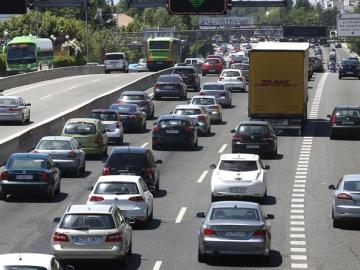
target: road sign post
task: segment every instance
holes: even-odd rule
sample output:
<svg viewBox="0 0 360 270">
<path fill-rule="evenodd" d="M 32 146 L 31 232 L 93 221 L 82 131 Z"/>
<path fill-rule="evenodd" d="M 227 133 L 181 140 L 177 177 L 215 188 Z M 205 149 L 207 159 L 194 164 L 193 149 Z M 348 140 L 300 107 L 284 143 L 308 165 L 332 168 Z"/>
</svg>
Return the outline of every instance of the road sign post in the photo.
<svg viewBox="0 0 360 270">
<path fill-rule="evenodd" d="M 357 14 L 353 13 L 351 14 L 340 14 L 337 19 L 337 36 L 340 37 L 359 37 L 360 35 L 360 14 Z"/>
</svg>

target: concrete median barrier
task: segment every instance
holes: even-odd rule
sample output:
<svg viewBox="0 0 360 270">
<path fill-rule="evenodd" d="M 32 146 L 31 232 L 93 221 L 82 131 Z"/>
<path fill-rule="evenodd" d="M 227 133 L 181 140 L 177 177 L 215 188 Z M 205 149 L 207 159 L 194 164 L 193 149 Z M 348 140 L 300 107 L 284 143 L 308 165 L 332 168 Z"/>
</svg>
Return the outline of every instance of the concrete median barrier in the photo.
<svg viewBox="0 0 360 270">
<path fill-rule="evenodd" d="M 23 130 L 7 138 L 0 141 L 0 165 L 5 162 L 12 153 L 19 152 L 27 152 L 33 149 L 39 140 L 44 136 L 59 135 L 61 132 L 64 125 L 69 118 L 88 117 L 92 109 L 101 108 L 108 108 L 111 104 L 115 102 L 123 91 L 137 90 L 144 91 L 154 85 L 159 75 L 171 73 L 172 68 L 170 68 L 144 77 L 136 80 L 128 84 L 109 91 L 91 100 L 89 100 L 69 110 L 63 112 L 57 115 L 35 124 L 27 128 L 24 126 Z"/>
</svg>

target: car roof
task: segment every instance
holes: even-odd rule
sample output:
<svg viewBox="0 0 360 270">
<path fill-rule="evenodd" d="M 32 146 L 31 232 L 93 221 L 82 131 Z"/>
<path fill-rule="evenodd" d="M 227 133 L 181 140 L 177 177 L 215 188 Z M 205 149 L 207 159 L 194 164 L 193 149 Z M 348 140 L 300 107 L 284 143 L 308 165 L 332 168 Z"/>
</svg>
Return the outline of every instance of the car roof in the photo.
<svg viewBox="0 0 360 270">
<path fill-rule="evenodd" d="M 358 105 L 336 105 L 334 109 L 360 109 L 360 106 Z"/>
<path fill-rule="evenodd" d="M 120 95 L 145 95 L 145 92 L 141 91 L 125 91 Z"/>
<path fill-rule="evenodd" d="M 169 120 L 173 119 L 182 120 L 186 120 L 191 119 L 188 116 L 184 115 L 168 114 L 170 115 L 162 115 L 157 119 L 160 120 Z"/>
<path fill-rule="evenodd" d="M 104 182 L 117 181 L 128 182 L 137 183 L 141 178 L 140 176 L 130 175 L 107 175 L 105 176 L 100 176 L 97 181 L 98 182 Z"/>
<path fill-rule="evenodd" d="M 66 136 L 45 136 L 41 138 L 40 141 L 45 140 L 50 140 L 59 141 L 57 140 L 65 141 L 69 141 L 76 140 L 72 137 Z"/>
<path fill-rule="evenodd" d="M 259 204 L 258 203 L 242 201 L 218 201 L 220 202 L 216 202 L 212 203 L 212 208 L 217 208 L 230 207 L 234 207 L 235 205 L 240 208 L 252 208 L 257 209 L 259 208 Z"/>
<path fill-rule="evenodd" d="M 223 69 L 222 72 L 234 71 L 239 72 L 239 69 Z"/>
<path fill-rule="evenodd" d="M 259 155 L 255 154 L 223 154 L 220 156 L 220 160 L 248 160 L 255 161 L 259 160 Z"/>
<path fill-rule="evenodd" d="M 91 213 L 106 214 L 111 213 L 113 206 L 113 205 L 92 204 L 91 205 L 83 204 L 81 205 L 70 205 L 67 210 L 66 213 L 67 214 L 93 214 Z"/>
<path fill-rule="evenodd" d="M 47 254 L 31 253 L 10 253 L 8 254 L 4 254 L 0 255 L 0 266 L 13 265 L 22 265 L 43 267 L 47 269 L 51 266 L 51 260 L 55 257 L 52 255 Z"/>
<path fill-rule="evenodd" d="M 268 122 L 266 121 L 242 121 L 238 124 L 241 125 L 268 125 Z"/>
<path fill-rule="evenodd" d="M 127 146 L 118 146 L 113 148 L 112 153 L 144 153 L 148 150 L 147 149 L 143 147 Z"/>
<path fill-rule="evenodd" d="M 204 108 L 200 105 L 192 104 L 186 104 L 184 105 L 177 105 L 175 109 L 175 110 L 178 109 L 199 109 Z"/>
<path fill-rule="evenodd" d="M 344 175 L 343 177 L 343 181 L 360 181 L 360 174 L 353 174 L 349 175 Z"/>
<path fill-rule="evenodd" d="M 90 118 L 72 118 L 68 120 L 67 123 L 75 123 L 80 122 L 91 123 L 96 124 L 101 120 Z"/>
<path fill-rule="evenodd" d="M 94 109 L 90 112 L 94 112 L 107 113 L 116 113 L 117 111 L 116 110 L 106 109 Z"/>
<path fill-rule="evenodd" d="M 14 153 L 10 156 L 12 157 L 23 158 L 29 157 L 30 158 L 39 158 L 44 159 L 49 157 L 49 154 L 43 153 Z"/>
</svg>

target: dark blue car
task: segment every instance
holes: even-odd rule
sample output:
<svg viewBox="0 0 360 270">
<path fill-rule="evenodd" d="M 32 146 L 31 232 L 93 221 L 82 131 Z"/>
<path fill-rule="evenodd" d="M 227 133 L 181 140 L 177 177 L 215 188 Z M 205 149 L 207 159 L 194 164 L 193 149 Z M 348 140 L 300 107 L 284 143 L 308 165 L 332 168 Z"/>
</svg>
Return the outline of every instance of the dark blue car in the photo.
<svg viewBox="0 0 360 270">
<path fill-rule="evenodd" d="M 11 155 L 3 170 L 0 171 L 0 185 L 1 189 L 0 194 L 0 199 L 6 200 L 8 194 L 12 194 L 16 195 L 44 194 L 49 200 L 53 199 L 55 195 L 60 193 L 61 174 L 60 169 L 58 169 L 51 158 L 48 154 L 34 153 L 16 153 Z"/>
</svg>

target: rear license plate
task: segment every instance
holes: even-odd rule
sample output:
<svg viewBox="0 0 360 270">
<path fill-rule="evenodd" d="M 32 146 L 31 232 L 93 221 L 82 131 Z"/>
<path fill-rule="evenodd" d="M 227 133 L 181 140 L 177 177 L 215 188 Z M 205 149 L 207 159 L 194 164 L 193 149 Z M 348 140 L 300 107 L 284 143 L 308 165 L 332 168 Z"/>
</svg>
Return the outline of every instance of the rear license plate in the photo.
<svg viewBox="0 0 360 270">
<path fill-rule="evenodd" d="M 354 73 L 352 72 L 346 72 L 347 75 L 352 75 Z"/>
<path fill-rule="evenodd" d="M 246 148 L 249 149 L 259 149 L 259 145 L 246 145 Z"/>
<path fill-rule="evenodd" d="M 126 116 L 120 116 L 120 119 L 124 120 L 128 119 L 128 116 L 124 115 Z"/>
<path fill-rule="evenodd" d="M 230 187 L 230 192 L 233 193 L 246 193 L 247 189 L 244 187 L 232 187 L 231 189 Z"/>
<path fill-rule="evenodd" d="M 231 237 L 243 237 L 245 236 L 245 232 L 226 232 L 226 236 Z"/>
<path fill-rule="evenodd" d="M 179 133 L 179 130 L 166 130 L 166 133 L 169 134 L 175 134 Z"/>
<path fill-rule="evenodd" d="M 98 244 L 100 243 L 102 238 L 97 236 L 78 236 L 75 238 L 75 242 L 79 244 Z"/>
<path fill-rule="evenodd" d="M 173 89 L 173 86 L 164 86 L 164 89 Z"/>
<path fill-rule="evenodd" d="M 345 125 L 353 125 L 354 123 L 354 121 L 342 121 L 342 124 Z"/>
<path fill-rule="evenodd" d="M 209 72 L 215 72 L 215 69 L 210 69 Z"/>
<path fill-rule="evenodd" d="M 16 175 L 16 179 L 21 180 L 32 180 L 33 179 L 33 175 Z"/>
</svg>

